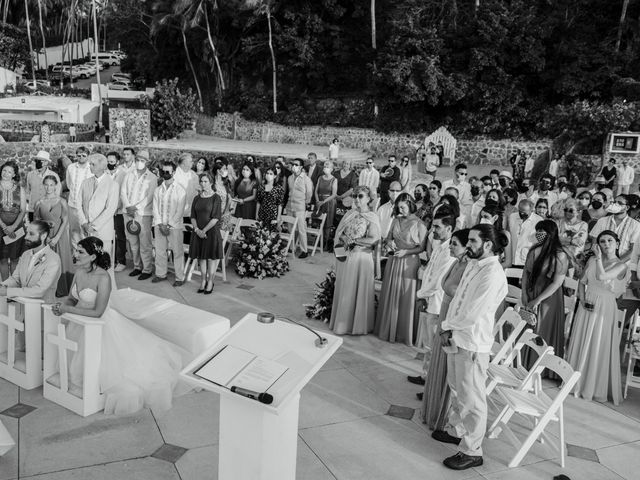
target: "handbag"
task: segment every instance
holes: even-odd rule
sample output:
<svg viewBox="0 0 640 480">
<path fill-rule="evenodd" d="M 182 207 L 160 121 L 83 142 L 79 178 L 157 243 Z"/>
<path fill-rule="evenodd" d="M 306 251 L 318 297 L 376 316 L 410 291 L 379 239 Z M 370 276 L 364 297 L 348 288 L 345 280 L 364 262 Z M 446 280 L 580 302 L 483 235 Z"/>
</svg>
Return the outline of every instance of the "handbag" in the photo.
<svg viewBox="0 0 640 480">
<path fill-rule="evenodd" d="M 538 316 L 536 312 L 529 308 L 524 306 L 520 307 L 520 308 L 518 313 L 523 320 L 534 329 L 537 325 L 538 320 Z"/>
</svg>

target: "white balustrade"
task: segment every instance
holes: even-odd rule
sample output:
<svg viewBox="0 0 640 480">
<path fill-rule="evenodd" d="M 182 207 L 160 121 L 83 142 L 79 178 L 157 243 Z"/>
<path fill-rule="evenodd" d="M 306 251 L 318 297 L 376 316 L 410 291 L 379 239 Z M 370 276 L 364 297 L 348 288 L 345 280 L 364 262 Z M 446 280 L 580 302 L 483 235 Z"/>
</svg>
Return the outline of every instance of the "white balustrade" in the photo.
<svg viewBox="0 0 640 480">
<path fill-rule="evenodd" d="M 22 388 L 28 390 L 41 386 L 43 381 L 42 370 L 42 300 L 29 298 L 18 297 L 8 300 L 4 296 L 0 300 L 0 377 Z M 20 348 L 16 348 L 16 334 L 24 337 L 24 351 Z"/>
<path fill-rule="evenodd" d="M 54 315 L 49 305 L 43 307 L 44 317 L 44 370 L 43 397 L 54 402 L 84 417 L 104 409 L 104 395 L 100 392 L 99 377 L 104 320 L 72 314 Z M 82 378 L 82 385 L 73 385 L 68 377 L 70 360 L 69 351 L 82 356 L 83 373 Z M 81 337 L 78 341 L 68 338 L 67 327 L 71 323 L 82 327 Z"/>
</svg>

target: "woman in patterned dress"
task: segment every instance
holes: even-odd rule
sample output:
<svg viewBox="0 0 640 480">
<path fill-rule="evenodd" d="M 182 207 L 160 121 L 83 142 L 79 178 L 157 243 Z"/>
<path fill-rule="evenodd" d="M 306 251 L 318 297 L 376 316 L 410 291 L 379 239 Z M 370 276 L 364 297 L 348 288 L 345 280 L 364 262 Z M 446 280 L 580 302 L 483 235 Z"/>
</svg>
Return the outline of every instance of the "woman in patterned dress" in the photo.
<svg viewBox="0 0 640 480">
<path fill-rule="evenodd" d="M 231 230 L 231 215 L 230 210 L 232 186 L 229 176 L 229 172 L 226 164 L 217 162 L 213 165 L 211 173 L 214 179 L 213 186 L 214 192 L 220 197 L 222 217 L 220 223 L 220 230 Z"/>
<path fill-rule="evenodd" d="M 284 190 L 282 186 L 275 183 L 276 177 L 276 173 L 274 168 L 267 168 L 264 175 L 264 183 L 259 186 L 257 194 L 257 218 L 266 228 L 275 229 L 278 225 L 282 209 L 282 203 L 284 195 Z"/>
<path fill-rule="evenodd" d="M 0 227 L 2 230 L 2 235 L 0 235 L 0 274 L 3 280 L 7 279 L 17 265 L 19 257 L 23 251 L 23 238 L 16 239 L 16 233 L 23 225 L 23 219 L 26 213 L 26 198 L 24 190 L 20 185 L 19 170 L 17 164 L 12 161 L 7 161 L 0 169 Z M 4 240 L 5 235 L 14 241 L 7 244 Z"/>
</svg>

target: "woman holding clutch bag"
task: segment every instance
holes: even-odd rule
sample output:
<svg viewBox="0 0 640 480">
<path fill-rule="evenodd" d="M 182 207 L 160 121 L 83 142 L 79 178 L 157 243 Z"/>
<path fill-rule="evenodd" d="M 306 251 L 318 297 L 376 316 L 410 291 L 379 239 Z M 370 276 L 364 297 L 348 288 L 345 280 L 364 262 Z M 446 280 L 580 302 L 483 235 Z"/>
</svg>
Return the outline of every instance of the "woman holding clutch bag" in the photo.
<svg viewBox="0 0 640 480">
<path fill-rule="evenodd" d="M 337 262 L 335 287 L 330 324 L 330 328 L 337 334 L 363 335 L 373 331 L 375 318 L 374 285 L 374 265 L 372 252 L 380 238 L 380 223 L 377 215 L 369 209 L 371 194 L 369 188 L 365 186 L 356 186 L 353 193 L 354 208 L 345 215 L 337 228 L 335 238 L 336 248 L 343 247 L 346 251 L 346 260 Z"/>
</svg>

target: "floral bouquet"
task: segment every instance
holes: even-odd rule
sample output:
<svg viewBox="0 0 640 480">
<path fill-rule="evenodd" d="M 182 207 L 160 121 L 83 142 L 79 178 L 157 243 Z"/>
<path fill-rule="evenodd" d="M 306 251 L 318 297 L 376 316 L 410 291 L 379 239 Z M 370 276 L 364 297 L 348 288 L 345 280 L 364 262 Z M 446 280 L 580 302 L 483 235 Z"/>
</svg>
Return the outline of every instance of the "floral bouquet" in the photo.
<svg viewBox="0 0 640 480">
<path fill-rule="evenodd" d="M 328 322 L 330 320 L 333 301 L 336 277 L 334 269 L 329 269 L 324 281 L 316 285 L 316 290 L 314 294 L 314 303 L 304 305 L 306 308 L 306 317 Z"/>
<path fill-rule="evenodd" d="M 286 273 L 289 269 L 289 265 L 286 257 L 287 252 L 286 250 L 287 244 L 280 236 L 278 232 L 271 231 L 260 223 L 254 228 L 250 228 L 246 229 L 244 238 L 241 240 L 240 247 L 234 257 L 235 268 L 237 273 L 242 277 L 247 276 L 260 279 L 267 277 L 280 277 Z"/>
</svg>

